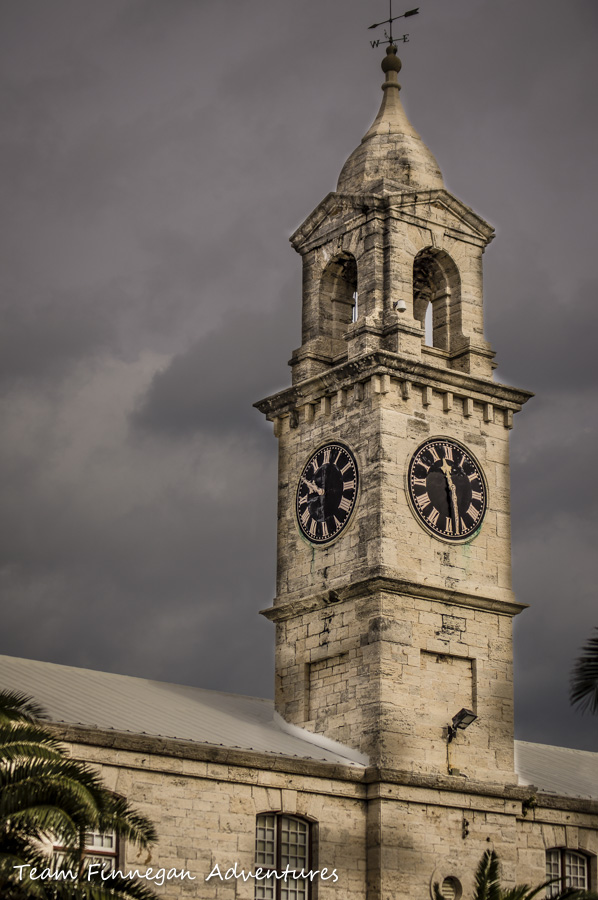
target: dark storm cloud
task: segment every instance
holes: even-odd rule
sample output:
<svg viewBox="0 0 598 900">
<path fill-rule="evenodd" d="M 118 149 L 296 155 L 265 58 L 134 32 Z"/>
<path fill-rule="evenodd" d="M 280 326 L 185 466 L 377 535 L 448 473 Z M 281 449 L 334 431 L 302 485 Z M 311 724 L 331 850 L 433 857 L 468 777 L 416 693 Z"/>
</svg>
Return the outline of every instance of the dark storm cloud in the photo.
<svg viewBox="0 0 598 900">
<path fill-rule="evenodd" d="M 126 388 L 124 370 L 108 380 L 102 372 L 78 390 L 74 398 L 62 398 L 61 415 L 75 402 L 75 423 L 84 409 L 97 418 L 97 433 L 82 436 L 82 448 L 65 439 L 51 416 L 45 422 L 37 409 L 31 414 L 39 444 L 37 451 L 29 442 L 25 458 L 19 433 L 8 435 L 0 455 L 3 472 L 11 474 L 0 490 L 0 500 L 9 526 L 3 535 L 0 562 L 5 617 L 4 641 L 8 635 L 11 651 L 82 665 L 108 667 L 186 682 L 197 680 L 211 686 L 238 687 L 239 661 L 226 672 L 220 672 L 215 659 L 232 663 L 246 640 L 270 646 L 269 626 L 256 616 L 256 606 L 269 606 L 272 595 L 272 563 L 264 565 L 275 542 L 275 487 L 268 458 L 255 440 L 241 433 L 235 440 L 191 439 L 174 453 L 153 437 L 127 441 L 127 418 L 119 416 L 120 428 L 109 421 L 119 401 L 111 396 L 113 387 Z M 245 652 L 240 663 L 246 682 L 260 692 L 268 692 L 271 678 L 269 649 L 264 650 L 262 661 Z M 125 411 L 130 405 L 127 395 L 119 405 Z M 35 517 L 27 514 L 35 506 Z"/>
<path fill-rule="evenodd" d="M 503 312 L 503 325 L 501 329 L 499 362 L 501 367 L 506 369 L 527 386 L 541 385 L 543 390 L 585 389 L 598 383 L 598 356 L 596 352 L 596 336 L 598 332 L 598 280 L 575 279 L 573 287 L 565 296 L 557 296 L 548 283 L 537 287 L 525 297 L 517 296 L 517 303 L 511 302 Z"/>
<path fill-rule="evenodd" d="M 273 633 L 256 611 L 270 604 L 274 589 L 276 505 L 276 441 L 252 403 L 291 380 L 286 361 L 300 340 L 301 262 L 288 245 L 288 236 L 335 184 L 342 164 L 372 122 L 380 101 L 380 53 L 367 46 L 371 7 L 359 2 L 236 4 L 183 0 L 108 0 L 90 5 L 74 0 L 33 0 L 0 8 L 2 198 L 0 292 L 3 301 L 0 479 L 3 652 L 263 695 L 271 693 Z M 596 129 L 593 119 L 596 23 L 595 3 L 536 0 L 427 0 L 403 50 L 402 93 L 413 122 L 437 157 L 449 188 L 497 227 L 497 237 L 484 256 L 487 335 L 497 351 L 499 379 L 537 392 L 516 419 L 512 442 L 514 585 L 518 600 L 531 605 L 516 621 L 517 713 L 521 738 L 596 748 L 596 724 L 569 711 L 566 686 L 573 658 L 596 622 L 593 449 L 597 444 L 595 342 L 597 318 L 594 236 Z"/>
<path fill-rule="evenodd" d="M 275 372 L 284 373 L 285 353 L 281 336 L 294 337 L 289 324 L 289 310 L 278 306 L 273 312 L 258 314 L 242 311 L 228 313 L 217 330 L 204 336 L 185 352 L 176 356 L 165 370 L 157 372 L 132 419 L 134 426 L 165 434 L 185 436 L 194 431 L 221 433 L 246 431 L 260 415 L 251 405 L 254 401 L 285 386 L 283 376 L 278 376 L 278 384 L 272 381 Z"/>
<path fill-rule="evenodd" d="M 523 441 L 519 440 L 512 455 L 512 504 L 516 527 L 520 529 L 540 528 L 548 522 L 567 516 L 584 527 L 595 528 L 595 513 L 598 502 L 598 484 L 591 474 L 595 464 L 595 446 L 598 439 L 598 403 L 592 385 L 574 395 L 564 389 L 552 392 L 547 389 L 541 397 L 534 398 L 525 410 L 525 418 L 520 425 Z"/>
<path fill-rule="evenodd" d="M 113 335 L 112 325 L 102 309 L 89 302 L 83 303 L 80 297 L 63 295 L 38 298 L 18 298 L 19 302 L 5 308 L 0 336 L 0 386 L 24 378 L 44 379 L 47 386 L 50 379 L 62 377 L 75 362 L 96 352 L 108 344 Z"/>
<path fill-rule="evenodd" d="M 595 717 L 584 716 L 570 708 L 568 701 L 569 677 L 578 652 L 591 633 L 596 621 L 596 594 L 595 561 L 596 532 L 595 523 L 589 523 L 580 529 L 575 515 L 557 512 L 551 516 L 549 511 L 551 483 L 559 479 L 546 479 L 541 488 L 549 494 L 545 499 L 546 518 L 543 523 L 518 524 L 514 531 L 514 576 L 518 599 L 531 604 L 515 621 L 515 642 L 519 649 L 515 665 L 517 734 L 520 739 L 554 743 L 557 733 L 563 745 L 595 750 L 598 728 Z"/>
</svg>

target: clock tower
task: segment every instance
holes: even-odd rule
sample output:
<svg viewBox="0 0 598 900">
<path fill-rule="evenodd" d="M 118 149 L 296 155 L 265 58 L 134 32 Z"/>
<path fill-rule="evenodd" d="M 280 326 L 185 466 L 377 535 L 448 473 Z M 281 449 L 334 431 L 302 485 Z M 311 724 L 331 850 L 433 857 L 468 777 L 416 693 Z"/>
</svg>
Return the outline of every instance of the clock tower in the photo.
<svg viewBox="0 0 598 900">
<path fill-rule="evenodd" d="M 509 437 L 514 415 L 531 394 L 492 381 L 493 352 L 483 335 L 482 255 L 494 229 L 446 189 L 437 162 L 407 118 L 400 99 L 396 46 L 386 50 L 382 104 L 372 125 L 342 168 L 336 189 L 322 201 L 290 239 L 303 262 L 302 343 L 291 356 L 292 386 L 256 404 L 272 423 L 279 443 L 277 596 L 264 615 L 276 623 L 276 709 L 287 722 L 341 742 L 369 756 L 370 764 L 423 776 L 460 774 L 479 781 L 513 783 L 512 617 L 522 610 L 511 588 L 509 484 Z M 466 731 L 451 732 L 452 718 L 463 708 L 478 717 Z"/>
</svg>

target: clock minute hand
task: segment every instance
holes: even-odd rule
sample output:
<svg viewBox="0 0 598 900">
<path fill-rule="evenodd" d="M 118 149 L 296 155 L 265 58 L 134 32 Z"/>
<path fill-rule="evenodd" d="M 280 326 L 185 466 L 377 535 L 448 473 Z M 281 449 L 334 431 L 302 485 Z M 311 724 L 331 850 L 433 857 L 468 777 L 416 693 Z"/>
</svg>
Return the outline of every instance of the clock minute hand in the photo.
<svg viewBox="0 0 598 900">
<path fill-rule="evenodd" d="M 455 534 L 459 534 L 459 530 L 458 507 L 456 489 L 452 477 L 452 472 L 451 467 L 447 462 L 444 458 L 441 468 L 446 477 L 451 499 L 451 503 L 453 515 L 453 521 L 455 532 Z"/>
</svg>

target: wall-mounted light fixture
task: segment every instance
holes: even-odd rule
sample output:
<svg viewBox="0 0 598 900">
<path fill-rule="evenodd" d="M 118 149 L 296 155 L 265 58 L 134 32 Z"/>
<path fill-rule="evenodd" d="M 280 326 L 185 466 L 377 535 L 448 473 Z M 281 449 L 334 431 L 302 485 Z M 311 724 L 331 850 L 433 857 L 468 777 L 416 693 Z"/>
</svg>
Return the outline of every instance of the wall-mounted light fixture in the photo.
<svg viewBox="0 0 598 900">
<path fill-rule="evenodd" d="M 405 312 L 407 309 L 407 305 L 405 301 L 406 300 L 400 300 L 394 301 L 393 305 L 395 310 L 401 313 Z"/>
<path fill-rule="evenodd" d="M 459 729 L 464 730 L 479 717 L 472 711 L 463 707 L 452 719 L 452 724 L 448 726 L 448 742 L 450 743 L 455 737 Z"/>
</svg>

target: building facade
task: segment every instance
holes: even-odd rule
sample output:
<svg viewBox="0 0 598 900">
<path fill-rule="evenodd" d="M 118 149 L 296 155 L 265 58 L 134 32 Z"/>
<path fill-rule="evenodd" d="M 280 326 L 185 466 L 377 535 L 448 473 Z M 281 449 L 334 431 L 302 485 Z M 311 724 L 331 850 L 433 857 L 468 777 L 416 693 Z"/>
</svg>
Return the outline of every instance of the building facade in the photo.
<svg viewBox="0 0 598 900">
<path fill-rule="evenodd" d="M 396 47 L 389 46 L 383 64 L 383 100 L 375 121 L 342 169 L 336 189 L 319 204 L 291 239 L 303 263 L 302 341 L 292 357 L 292 386 L 256 404 L 272 423 L 279 446 L 277 596 L 264 615 L 276 624 L 275 703 L 22 660 L 0 659 L 2 684 L 26 690 L 46 705 L 74 755 L 100 766 L 107 783 L 155 819 L 161 839 L 149 858 L 116 847 L 112 857 L 121 868 L 186 869 L 192 878 L 173 878 L 155 889 L 166 897 L 379 900 L 428 900 L 437 881 L 447 897 L 469 896 L 477 863 L 488 847 L 500 853 L 505 884 L 538 883 L 549 874 L 595 889 L 598 842 L 598 754 L 514 742 L 511 619 L 522 611 L 511 586 L 509 439 L 514 417 L 531 394 L 492 381 L 493 352 L 484 337 L 482 255 L 494 230 L 446 189 L 436 161 L 406 117 L 400 98 Z M 317 876 L 255 878 L 258 867 L 281 874 L 285 866 Z"/>
</svg>

